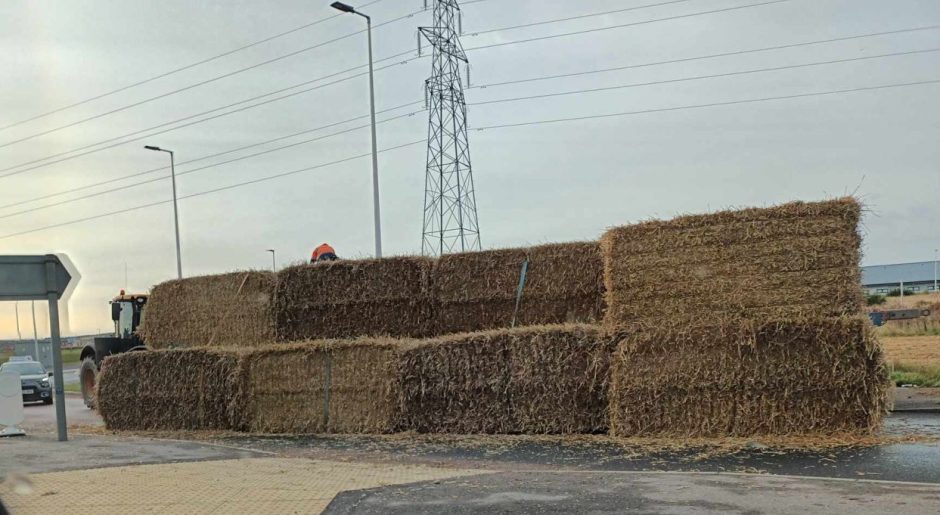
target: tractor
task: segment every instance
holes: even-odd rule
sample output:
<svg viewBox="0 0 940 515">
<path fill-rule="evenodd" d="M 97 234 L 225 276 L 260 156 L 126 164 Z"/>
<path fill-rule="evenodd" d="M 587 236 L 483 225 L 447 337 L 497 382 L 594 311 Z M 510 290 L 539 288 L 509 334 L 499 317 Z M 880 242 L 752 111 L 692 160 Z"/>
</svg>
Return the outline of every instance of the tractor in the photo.
<svg viewBox="0 0 940 515">
<path fill-rule="evenodd" d="M 94 338 L 94 344 L 84 347 L 80 355 L 81 365 L 79 376 L 81 391 L 85 405 L 89 408 L 95 408 L 95 389 L 98 372 L 102 362 L 107 356 L 129 352 L 146 350 L 144 343 L 137 333 L 148 298 L 147 294 L 127 294 L 122 289 L 119 295 L 110 300 L 111 312 L 111 317 L 114 323 L 114 332 L 111 336 Z"/>
</svg>

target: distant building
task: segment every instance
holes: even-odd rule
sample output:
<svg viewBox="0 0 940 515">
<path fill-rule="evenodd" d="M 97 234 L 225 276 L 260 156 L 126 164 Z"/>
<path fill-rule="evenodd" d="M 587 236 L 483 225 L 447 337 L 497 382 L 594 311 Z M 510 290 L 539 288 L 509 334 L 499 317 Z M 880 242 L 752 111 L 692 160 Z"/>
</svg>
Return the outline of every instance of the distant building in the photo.
<svg viewBox="0 0 940 515">
<path fill-rule="evenodd" d="M 937 269 L 937 263 L 933 261 L 923 262 L 868 266 L 862 267 L 862 283 L 864 291 L 869 295 L 876 294 L 884 295 L 894 290 L 900 289 L 902 282 L 905 292 L 921 293 L 934 292 Z"/>
</svg>

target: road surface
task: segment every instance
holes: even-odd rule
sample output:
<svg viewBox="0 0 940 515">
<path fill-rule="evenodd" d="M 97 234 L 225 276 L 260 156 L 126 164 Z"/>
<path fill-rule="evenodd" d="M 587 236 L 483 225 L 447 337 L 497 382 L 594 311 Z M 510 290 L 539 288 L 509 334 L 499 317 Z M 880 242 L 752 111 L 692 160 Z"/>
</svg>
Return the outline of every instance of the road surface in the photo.
<svg viewBox="0 0 940 515">
<path fill-rule="evenodd" d="M 47 405 L 41 404 L 28 404 L 24 406 L 24 422 L 20 427 L 28 432 L 54 433 L 56 429 L 55 405 Z M 80 395 L 65 394 L 66 417 L 69 427 L 82 426 L 100 426 L 104 424 L 96 411 L 86 408 Z"/>
</svg>

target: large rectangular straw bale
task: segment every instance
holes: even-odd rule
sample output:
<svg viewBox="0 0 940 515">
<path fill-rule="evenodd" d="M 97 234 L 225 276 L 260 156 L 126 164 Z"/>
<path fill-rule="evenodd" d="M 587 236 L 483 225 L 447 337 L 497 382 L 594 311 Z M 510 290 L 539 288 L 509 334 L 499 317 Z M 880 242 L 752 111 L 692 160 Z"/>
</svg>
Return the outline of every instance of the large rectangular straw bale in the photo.
<svg viewBox="0 0 940 515">
<path fill-rule="evenodd" d="M 517 325 L 534 325 L 599 321 L 603 314 L 603 265 L 598 245 L 595 241 L 544 245 L 529 248 L 505 249 L 446 255 L 440 258 L 433 270 L 432 283 L 434 291 L 437 332 L 442 334 L 477 331 L 511 326 L 515 308 L 521 268 L 524 261 L 529 260 L 526 282 L 516 321 Z"/>
<path fill-rule="evenodd" d="M 402 429 L 438 433 L 591 433 L 605 430 L 607 426 L 607 388 L 610 342 L 596 327 L 572 325 L 521 328 L 452 335 L 411 343 L 403 347 L 401 354 Z"/>
<path fill-rule="evenodd" d="M 615 340 L 604 334 L 598 326 L 570 325 L 515 330 L 507 333 L 509 356 L 509 401 L 515 432 L 533 434 L 566 434 L 606 432 L 609 425 L 608 408 L 609 366 Z"/>
<path fill-rule="evenodd" d="M 240 372 L 242 428 L 251 432 L 300 434 L 323 433 L 390 433 L 397 424 L 398 405 L 396 341 L 385 339 L 362 339 L 358 340 L 325 340 L 265 347 L 253 350 L 245 355 Z"/>
<path fill-rule="evenodd" d="M 292 341 L 369 336 L 424 336 L 433 333 L 433 326 L 428 284 L 432 260 L 420 257 L 395 257 L 378 260 L 338 261 L 291 267 L 279 272 L 275 308 L 277 340 Z"/>
<path fill-rule="evenodd" d="M 275 285 L 275 275 L 270 272 L 246 271 L 168 281 L 154 287 L 144 311 L 142 324 L 139 331 L 147 345 L 153 349 L 208 346 L 253 346 L 272 341 L 274 336 L 271 303 Z"/>
<path fill-rule="evenodd" d="M 630 334 L 621 342 L 613 358 L 610 403 L 612 433 L 621 436 L 652 435 L 714 436 L 797 433 L 870 432 L 879 426 L 885 411 L 888 384 L 883 355 L 865 317 L 837 317 L 825 319 L 761 322 L 735 321 L 677 328 L 648 329 Z"/>
<path fill-rule="evenodd" d="M 109 357 L 104 361 L 97 385 L 97 408 L 109 429 L 125 430 L 233 430 L 235 417 L 231 402 L 236 394 L 236 375 L 239 353 L 226 349 L 200 348 L 198 349 L 164 350 L 148 352 L 133 352 Z"/>
<path fill-rule="evenodd" d="M 601 246 L 604 258 L 607 305 L 605 324 L 611 328 L 635 328 L 642 325 L 658 326 L 667 321 L 671 325 L 707 323 L 711 319 L 760 319 L 836 316 L 860 313 L 861 303 L 859 259 L 860 238 L 857 231 L 861 208 L 853 198 L 845 198 L 826 202 L 807 203 L 797 202 L 771 208 L 719 212 L 714 214 L 679 217 L 670 221 L 653 221 L 612 229 L 602 237 Z"/>
</svg>

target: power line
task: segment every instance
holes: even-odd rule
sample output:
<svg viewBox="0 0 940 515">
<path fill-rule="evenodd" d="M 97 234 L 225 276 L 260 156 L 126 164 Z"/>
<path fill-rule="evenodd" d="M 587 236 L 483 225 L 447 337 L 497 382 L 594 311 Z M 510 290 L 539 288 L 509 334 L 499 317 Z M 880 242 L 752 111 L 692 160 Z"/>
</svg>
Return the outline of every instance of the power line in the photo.
<svg viewBox="0 0 940 515">
<path fill-rule="evenodd" d="M 858 57 L 781 66 L 697 76 L 638 83 L 634 83 L 607 87 L 585 89 L 512 98 L 497 99 L 472 103 L 471 105 L 476 106 L 548 98 L 578 94 L 624 89 L 628 88 L 717 78 L 818 66 L 900 56 L 937 52 L 940 48 L 935 48 Z M 258 156 L 312 142 L 366 127 L 368 126 L 364 125 L 324 136 L 291 144 L 283 147 L 276 148 L 199 168 L 178 174 L 182 175 Z M 58 206 L 116 191 L 122 190 L 164 179 L 162 177 L 155 180 L 150 180 L 121 187 L 34 208 L 23 210 L 0 216 L 2 219 Z M 414 115 L 424 110 L 409 113 L 384 120 L 380 123 Z M 382 113 L 421 102 L 418 101 L 382 111 Z M 272 141 L 254 144 L 248 147 L 258 146 Z M 357 117 L 334 125 L 363 118 Z M 106 184 L 115 181 L 111 180 L 96 184 Z M 242 148 L 225 152 L 229 153 L 247 148 Z M 164 170 L 165 166 L 154 170 Z M 207 159 L 201 158 L 187 162 Z M 18 204 L 26 203 L 31 201 L 22 201 Z M 79 189 L 86 189 L 92 186 L 87 186 Z M 596 73 L 592 71 L 582 73 Z M 55 194 L 60 195 L 67 192 Z M 144 173 L 153 173 L 149 171 Z M 220 155 L 216 154 L 211 157 Z"/>
<path fill-rule="evenodd" d="M 940 25 L 929 26 L 872 33 L 805 42 L 720 53 L 684 58 L 591 70 L 578 72 L 543 76 L 471 86 L 467 89 L 482 89 L 499 86 L 573 77 L 654 66 L 687 62 L 706 59 L 733 56 L 822 44 L 879 36 L 939 29 Z"/>
<path fill-rule="evenodd" d="M 584 30 L 531 38 L 523 40 L 519 40 L 511 42 L 503 42 L 469 48 L 465 49 L 466 52 L 477 50 L 493 48 L 516 44 L 540 41 L 558 38 L 599 32 L 609 30 L 629 27 L 698 16 L 726 12 L 787 2 L 792 0 L 773 0 L 764 2 L 699 12 L 656 19 Z"/>
<path fill-rule="evenodd" d="M 372 124 L 365 124 L 310 139 L 263 151 L 176 173 L 177 177 L 187 175 L 201 171 L 271 153 L 327 139 L 370 127 Z M 0 220 L 60 206 L 88 199 L 161 181 L 170 176 L 159 177 L 85 195 L 49 204 L 2 215 L 0 215 Z M 383 124 L 392 121 L 413 116 L 425 110 L 421 110 L 399 115 L 379 121 L 378 124 Z M 165 166 L 157 170 L 165 170 Z"/>
<path fill-rule="evenodd" d="M 176 163 L 180 166 L 201 161 L 283 140 L 356 121 L 369 118 L 369 114 L 364 115 L 297 132 L 283 136 L 212 154 Z M 166 165 L 154 168 L 74 188 L 40 196 L 3 205 L 0 205 L 0 210 L 60 196 L 132 178 L 151 174 L 167 169 Z M 422 103 L 422 100 L 413 102 L 377 111 L 377 114 L 382 114 L 402 108 Z"/>
<path fill-rule="evenodd" d="M 579 121 L 654 113 L 696 109 L 812 97 L 825 96 L 857 92 L 878 90 L 940 83 L 940 79 L 932 80 L 889 84 L 828 91 L 797 94 L 722 102 L 681 106 L 585 116 L 493 125 L 475 128 L 476 131 Z M 180 200 L 196 197 L 258 183 L 370 156 L 369 152 L 333 162 L 256 179 L 180 197 Z M 0 236 L 0 240 L 74 224 L 173 202 L 166 200 L 107 213 Z M 385 149 L 379 152 L 385 152 L 410 146 L 426 143 L 426 138 L 409 143 Z"/>
<path fill-rule="evenodd" d="M 286 54 L 243 68 L 180 88 L 130 104 L 60 126 L 33 134 L 25 137 L 0 144 L 0 149 L 37 138 L 120 112 L 183 92 L 197 88 L 251 70 L 301 54 L 351 37 L 366 32 L 366 28 L 327 41 Z M 417 11 L 407 15 L 375 25 L 373 28 L 378 28 L 413 16 L 423 11 Z"/>
<path fill-rule="evenodd" d="M 314 170 L 328 167 L 362 158 L 371 157 L 371 152 L 322 164 L 290 171 L 252 180 L 178 197 L 179 201 L 229 190 Z M 170 199 L 131 207 L 111 212 L 82 218 L 51 225 L 4 235 L 0 236 L 0 240 L 80 223 L 112 216 L 129 212 L 171 203 L 174 201 Z M 378 152 L 383 153 L 420 144 L 426 143 L 426 138 L 416 141 L 384 149 Z"/>
<path fill-rule="evenodd" d="M 493 45 L 488 45 L 467 49 L 467 51 L 517 44 L 521 44 L 559 37 L 563 37 L 571 35 L 623 27 L 639 24 L 645 24 L 676 19 L 677 17 L 669 17 L 630 24 L 607 27 L 572 33 L 566 33 L 541 37 L 500 43 Z M 107 140 L 42 158 L 8 167 L 0 170 L 1 172 L 10 170 L 38 162 L 43 161 L 66 154 L 126 137 L 126 136 L 136 134 L 132 133 Z M 13 175 L 15 175 L 38 168 L 54 164 L 77 157 L 79 157 L 118 146 L 124 143 L 118 143 L 118 144 L 105 147 L 73 156 L 28 168 L 4 175 L 0 175 L 0 179 Z M 296 95 L 311 90 L 305 90 L 294 94 L 288 95 L 241 109 L 203 120 L 181 126 L 169 130 L 176 130 L 214 119 L 250 109 Z M 698 13 L 694 13 L 678 16 L 679 18 L 683 18 L 726 11 L 789 1 L 791 0 L 774 0 L 774 1 L 703 12 Z M 337 73 L 295 85 L 278 91 L 283 91 L 295 88 L 301 85 L 352 71 L 368 65 L 361 65 Z M 377 63 L 414 53 L 409 50 L 376 61 Z M 268 96 L 275 93 L 269 93 L 263 95 L 221 108 L 215 110 L 222 109 Z M 191 116 L 178 120 L 160 125 L 163 126 L 204 114 L 209 112 L 205 112 L 200 114 Z M 417 56 L 397 64 L 405 64 L 424 57 L 423 56 Z M 147 129 L 135 132 L 137 133 L 159 127 L 161 126 L 158 126 Z M 134 140 L 128 140 L 127 142 L 136 141 L 143 138 L 139 138 Z M 380 70 L 385 69 L 391 66 L 388 66 L 377 69 Z M 391 23 L 398 20 L 393 20 L 385 23 Z M 168 131 L 164 131 L 155 134 L 161 134 Z M 910 29 L 913 30 L 924 30 L 922 29 Z M 355 77 L 350 77 L 346 79 L 351 79 Z M 858 37 L 867 37 L 865 36 L 855 36 Z M 732 52 L 727 55 L 733 55 Z"/>
<path fill-rule="evenodd" d="M 365 28 L 339 37 L 249 66 L 140 101 L 73 122 L 1 144 L 0 148 L 4 148 L 69 128 L 113 114 L 120 112 L 208 84 L 315 49 L 331 44 L 364 32 Z M 687 14 L 658 19 L 568 33 L 534 38 L 512 42 L 506 42 L 465 49 L 470 51 L 555 38 L 658 22 L 730 11 L 773 4 L 787 2 L 792 0 L 772 0 L 765 2 Z M 416 11 L 400 17 L 373 26 L 376 28 L 409 18 L 424 11 Z M 496 30 L 510 30 L 515 27 L 510 27 Z M 553 21 L 539 23 L 553 23 Z"/>
<path fill-rule="evenodd" d="M 327 21 L 343 16 L 343 14 L 336 14 L 288 30 L 239 47 L 163 73 L 99 94 L 74 103 L 57 108 L 5 126 L 0 127 L 1 132 L 13 127 L 49 116 L 53 114 L 86 104 L 93 101 L 149 83 L 154 81 L 234 54 L 314 26 Z M 359 7 L 362 8 L 379 3 L 383 0 L 374 0 Z"/>
<path fill-rule="evenodd" d="M 653 66 L 680 63 L 712 58 L 725 57 L 822 44 L 873 37 L 939 29 L 940 25 L 926 26 L 877 32 L 819 40 L 720 53 L 661 61 L 564 74 L 560 74 L 471 86 L 467 89 L 475 89 L 577 76 Z M 0 169 L 0 172 L 4 172 L 118 140 L 141 133 L 256 100 L 278 93 L 354 71 L 368 65 L 361 65 L 338 72 L 231 104 L 101 141 Z M 241 109 L 170 129 L 175 130 L 251 109 L 314 90 L 320 87 L 300 91 Z M 0 175 L 1 178 L 29 171 L 118 146 L 138 139 L 124 142 L 32 167 L 9 174 Z M 382 62 L 413 53 L 411 49 L 381 59 L 375 62 Z M 407 64 L 421 57 L 414 57 L 393 65 Z M 366 75 L 366 72 L 342 79 L 349 80 Z M 323 87 L 342 82 L 342 80 L 321 86 Z M 376 69 L 380 71 L 393 66 L 386 66 Z M 146 136 L 158 135 L 170 131 L 164 131 Z"/>
<path fill-rule="evenodd" d="M 482 31 L 471 32 L 464 35 L 464 37 L 475 37 L 494 32 L 539 26 L 600 16 L 615 14 L 648 8 L 680 3 L 685 3 L 694 0 L 671 0 L 671 1 L 649 4 L 627 8 L 587 14 L 580 15 L 557 19 L 536 22 Z"/>
<path fill-rule="evenodd" d="M 50 159 L 123 139 L 124 138 L 177 123 L 260 99 L 304 85 L 316 82 L 352 71 L 362 67 L 355 67 L 292 86 L 213 109 L 125 134 L 105 140 L 75 148 L 52 155 L 0 169 L 0 172 L 11 170 L 35 163 L 40 163 L 17 171 L 0 175 L 0 179 L 52 165 L 126 144 L 195 125 L 269 104 L 305 93 L 341 83 L 350 80 L 367 75 L 366 72 L 291 93 L 251 105 L 205 118 L 133 139 L 121 141 L 117 143 L 48 162 L 41 163 Z M 379 71 L 410 62 L 413 58 L 402 62 L 378 68 L 374 71 Z M 384 58 L 375 62 L 381 62 L 413 52 L 409 51 Z"/>
<path fill-rule="evenodd" d="M 900 52 L 860 57 L 823 61 L 808 63 L 755 69 L 706 75 L 679 78 L 595 88 L 574 90 L 570 91 L 541 94 L 515 98 L 499 99 L 477 102 L 470 104 L 475 106 L 527 100 L 550 98 L 578 94 L 617 90 L 636 87 L 684 82 L 707 79 L 727 77 L 751 74 L 794 69 L 883 58 L 938 52 L 940 48 L 929 49 Z"/>
<path fill-rule="evenodd" d="M 921 85 L 936 84 L 940 83 L 940 79 L 873 86 L 829 91 L 798 94 L 731 101 L 653 109 L 575 117 L 502 124 L 473 128 L 477 131 L 548 124 L 628 116 L 661 112 L 666 112 L 745 104 L 803 98 L 888 89 Z"/>
</svg>

